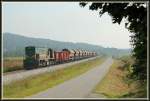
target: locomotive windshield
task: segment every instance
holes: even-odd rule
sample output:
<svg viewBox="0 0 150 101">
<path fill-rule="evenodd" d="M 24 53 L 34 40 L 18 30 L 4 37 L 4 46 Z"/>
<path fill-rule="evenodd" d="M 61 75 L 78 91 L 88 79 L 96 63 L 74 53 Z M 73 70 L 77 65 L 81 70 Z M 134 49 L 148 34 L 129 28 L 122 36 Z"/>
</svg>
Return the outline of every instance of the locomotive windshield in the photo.
<svg viewBox="0 0 150 101">
<path fill-rule="evenodd" d="M 35 53 L 35 47 L 26 47 L 25 50 L 25 55 L 30 57 L 34 55 Z"/>
</svg>

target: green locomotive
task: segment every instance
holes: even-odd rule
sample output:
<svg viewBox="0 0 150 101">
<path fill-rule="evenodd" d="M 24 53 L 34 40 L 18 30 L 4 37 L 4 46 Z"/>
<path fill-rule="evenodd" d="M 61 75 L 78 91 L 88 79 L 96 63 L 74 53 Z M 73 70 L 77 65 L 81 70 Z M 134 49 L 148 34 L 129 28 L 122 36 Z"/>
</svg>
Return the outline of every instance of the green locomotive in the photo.
<svg viewBox="0 0 150 101">
<path fill-rule="evenodd" d="M 45 66 L 47 66 L 51 64 L 54 64 L 54 58 L 55 60 L 54 55 L 54 51 L 52 49 L 48 48 L 39 48 L 32 46 L 27 46 L 29 47 L 25 47 L 25 58 L 23 64 L 24 62 L 24 68 L 27 69 L 31 69 L 40 67 Z"/>
</svg>

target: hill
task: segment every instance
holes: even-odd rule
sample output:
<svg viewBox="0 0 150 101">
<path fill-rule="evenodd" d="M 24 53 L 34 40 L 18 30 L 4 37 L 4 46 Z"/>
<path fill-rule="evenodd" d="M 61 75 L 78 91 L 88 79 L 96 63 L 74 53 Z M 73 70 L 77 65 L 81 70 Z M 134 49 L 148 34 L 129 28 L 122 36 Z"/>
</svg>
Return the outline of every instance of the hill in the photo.
<svg viewBox="0 0 150 101">
<path fill-rule="evenodd" d="M 109 48 L 105 48 L 101 46 L 95 45 L 84 43 L 79 43 L 65 42 L 57 41 L 48 39 L 36 38 L 27 37 L 11 33 L 3 33 L 3 51 L 4 57 L 19 56 L 24 56 L 24 48 L 27 46 L 32 45 L 38 47 L 49 47 L 54 49 L 58 51 L 64 49 L 62 48 L 77 49 L 83 49 L 91 51 L 94 51 L 101 55 L 107 55 L 116 56 L 120 56 L 130 54 L 131 49 L 125 49 Z"/>
</svg>

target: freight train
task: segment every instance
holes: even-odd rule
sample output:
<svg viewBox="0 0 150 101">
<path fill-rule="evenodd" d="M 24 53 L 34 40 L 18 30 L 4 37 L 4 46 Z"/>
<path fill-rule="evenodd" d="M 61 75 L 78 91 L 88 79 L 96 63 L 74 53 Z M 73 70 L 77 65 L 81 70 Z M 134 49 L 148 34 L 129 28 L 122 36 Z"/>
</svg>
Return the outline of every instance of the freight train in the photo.
<svg viewBox="0 0 150 101">
<path fill-rule="evenodd" d="M 72 61 L 80 60 L 83 59 L 93 57 L 97 55 L 96 52 L 92 52 L 84 50 L 74 49 L 62 49 L 62 51 L 56 51 L 50 48 L 45 48 L 32 46 L 28 46 L 26 47 L 25 48 L 25 57 L 23 63 L 25 69 L 32 69 L 42 67 L 44 67 L 57 64 L 64 63 Z"/>
</svg>

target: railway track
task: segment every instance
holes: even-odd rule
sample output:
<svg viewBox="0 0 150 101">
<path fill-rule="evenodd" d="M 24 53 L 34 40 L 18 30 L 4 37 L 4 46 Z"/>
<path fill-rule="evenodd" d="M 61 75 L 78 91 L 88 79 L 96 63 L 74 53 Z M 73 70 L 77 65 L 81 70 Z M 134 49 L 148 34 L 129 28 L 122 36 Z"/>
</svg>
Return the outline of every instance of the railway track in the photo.
<svg viewBox="0 0 150 101">
<path fill-rule="evenodd" d="M 20 70 L 19 70 L 8 72 L 3 73 L 3 76 L 12 74 L 19 73 L 27 71 L 28 70 L 22 69 Z"/>
<path fill-rule="evenodd" d="M 98 56 L 94 57 L 81 60 L 70 62 L 68 63 L 55 65 L 43 68 L 39 68 L 30 70 L 23 70 L 13 71 L 15 72 L 4 73 L 2 79 L 4 85 L 8 84 L 15 81 L 27 78 L 27 77 L 40 74 L 46 72 L 52 72 L 56 70 L 68 67 L 68 66 L 76 64 L 90 60 L 96 59 Z"/>
</svg>

